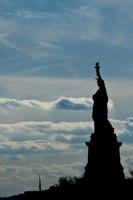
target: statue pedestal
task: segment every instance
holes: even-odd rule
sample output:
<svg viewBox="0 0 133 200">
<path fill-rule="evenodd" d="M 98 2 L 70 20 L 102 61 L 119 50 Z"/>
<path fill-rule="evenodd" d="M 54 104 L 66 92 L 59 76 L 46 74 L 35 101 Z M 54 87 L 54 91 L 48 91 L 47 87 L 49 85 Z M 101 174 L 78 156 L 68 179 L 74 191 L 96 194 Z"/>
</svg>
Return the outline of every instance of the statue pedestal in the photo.
<svg viewBox="0 0 133 200">
<path fill-rule="evenodd" d="M 88 181 L 91 180 L 91 182 L 94 181 L 101 181 L 101 180 L 106 182 L 109 181 L 120 181 L 124 179 L 125 178 L 122 165 L 121 166 L 120 157 L 120 153 L 119 149 L 122 144 L 121 142 L 117 142 L 117 139 L 115 134 L 113 133 L 93 133 L 91 136 L 90 142 L 86 142 L 86 146 L 88 147 L 88 160 L 87 164 L 85 168 L 84 178 Z"/>
</svg>

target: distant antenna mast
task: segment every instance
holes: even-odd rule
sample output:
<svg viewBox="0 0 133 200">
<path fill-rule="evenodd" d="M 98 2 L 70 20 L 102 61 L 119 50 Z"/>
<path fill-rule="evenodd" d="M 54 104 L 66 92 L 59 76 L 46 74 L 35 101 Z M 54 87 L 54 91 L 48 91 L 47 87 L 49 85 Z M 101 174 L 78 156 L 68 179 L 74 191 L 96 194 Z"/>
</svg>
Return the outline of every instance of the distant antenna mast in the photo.
<svg viewBox="0 0 133 200">
<path fill-rule="evenodd" d="M 42 190 L 41 181 L 41 177 L 39 173 L 39 189 L 40 193 Z"/>
</svg>

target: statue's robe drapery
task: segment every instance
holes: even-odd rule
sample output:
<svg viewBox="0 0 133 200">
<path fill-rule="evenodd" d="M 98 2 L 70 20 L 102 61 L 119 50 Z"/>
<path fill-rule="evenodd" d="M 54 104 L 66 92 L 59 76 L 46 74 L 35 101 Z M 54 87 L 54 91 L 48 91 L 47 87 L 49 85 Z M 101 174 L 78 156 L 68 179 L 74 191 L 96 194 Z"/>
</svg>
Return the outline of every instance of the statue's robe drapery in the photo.
<svg viewBox="0 0 133 200">
<path fill-rule="evenodd" d="M 104 81 L 100 76 L 97 81 L 98 83 L 99 88 L 96 93 L 92 96 L 94 102 L 93 107 L 92 117 L 94 121 L 95 131 L 95 132 L 100 131 L 101 131 L 104 129 L 102 128 L 107 129 L 109 130 L 110 128 L 112 132 L 113 131 L 113 127 L 112 126 L 108 120 L 108 110 L 107 106 L 108 102 L 108 97 Z"/>
<path fill-rule="evenodd" d="M 100 86 L 96 93 L 93 96 L 93 102 L 94 100 L 93 109 L 92 117 L 94 121 L 101 120 L 107 120 L 108 114 L 107 104 L 108 102 L 108 96 L 106 90 L 105 85 L 101 86 Z"/>
</svg>

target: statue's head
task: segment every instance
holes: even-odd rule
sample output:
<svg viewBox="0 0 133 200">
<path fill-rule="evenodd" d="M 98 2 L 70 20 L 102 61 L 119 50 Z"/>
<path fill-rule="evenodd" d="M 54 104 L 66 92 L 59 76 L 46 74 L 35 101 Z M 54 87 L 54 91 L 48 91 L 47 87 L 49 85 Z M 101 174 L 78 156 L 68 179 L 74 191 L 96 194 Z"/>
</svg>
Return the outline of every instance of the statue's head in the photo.
<svg viewBox="0 0 133 200">
<path fill-rule="evenodd" d="M 100 87 L 104 87 L 105 85 L 104 80 L 100 78 L 98 78 L 97 81 L 98 86 Z"/>
</svg>

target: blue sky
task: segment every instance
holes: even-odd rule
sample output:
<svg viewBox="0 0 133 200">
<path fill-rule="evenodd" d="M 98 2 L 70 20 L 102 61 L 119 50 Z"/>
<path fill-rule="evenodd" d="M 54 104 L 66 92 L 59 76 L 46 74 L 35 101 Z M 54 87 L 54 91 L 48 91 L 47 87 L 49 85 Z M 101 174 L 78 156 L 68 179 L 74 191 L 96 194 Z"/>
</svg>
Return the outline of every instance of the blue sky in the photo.
<svg viewBox="0 0 133 200">
<path fill-rule="evenodd" d="M 1 45 L 1 61 L 0 70 L 1 74 L 14 74 L 32 76 L 32 75 L 37 76 L 72 77 L 86 77 L 90 76 L 89 67 L 91 68 L 95 61 L 98 60 L 104 65 L 103 67 L 106 75 L 110 77 L 110 73 L 113 77 L 115 76 L 132 77 L 132 29 L 130 25 L 132 22 L 131 1 L 120 3 L 122 1 L 108 1 L 108 4 L 104 1 L 89 1 L 85 0 L 55 1 L 25 1 L 12 1 L 1 1 L 0 11 L 1 31 L 0 37 Z"/>
<path fill-rule="evenodd" d="M 133 4 L 132 0 L 57 0 L 1 0 L 0 3 L 0 181 L 0 195 L 7 196 L 28 190 L 37 189 L 38 174 L 41 174 L 43 182 L 43 187 L 47 188 L 56 182 L 60 176 L 73 175 L 79 176 L 83 174 L 84 168 L 86 161 L 87 150 L 84 144 L 89 138 L 93 130 L 93 125 L 91 117 L 92 103 L 91 97 L 97 89 L 95 77 L 94 65 L 98 60 L 101 64 L 103 76 L 105 80 L 110 100 L 109 103 L 109 117 L 116 130 L 119 140 L 123 141 L 123 146 L 121 149 L 121 156 L 126 175 L 129 176 L 128 169 L 133 167 L 133 149 L 132 145 L 133 141 L 133 94 L 132 90 L 133 62 L 132 54 L 133 48 L 133 30 L 132 26 L 133 18 Z"/>
</svg>

